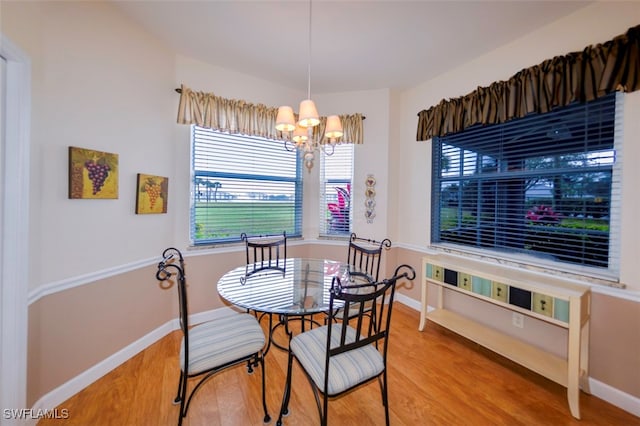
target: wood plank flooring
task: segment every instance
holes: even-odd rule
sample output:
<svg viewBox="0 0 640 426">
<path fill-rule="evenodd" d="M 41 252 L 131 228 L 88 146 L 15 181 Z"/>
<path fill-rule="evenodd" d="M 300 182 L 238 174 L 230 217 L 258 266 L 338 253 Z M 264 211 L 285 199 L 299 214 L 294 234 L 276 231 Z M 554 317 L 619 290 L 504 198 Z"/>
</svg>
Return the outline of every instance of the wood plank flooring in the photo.
<svg viewBox="0 0 640 426">
<path fill-rule="evenodd" d="M 596 397 L 581 392 L 581 420 L 574 419 L 570 414 L 566 398 L 566 389 L 430 322 L 422 333 L 417 330 L 419 314 L 401 303 L 395 303 L 389 352 L 389 393 L 391 425 L 621 425 L 640 425 L 640 419 Z M 174 332 L 154 344 L 59 406 L 68 410 L 69 416 L 66 420 L 43 419 L 37 425 L 78 425 L 157 426 L 177 424 L 178 408 L 172 404 L 178 380 L 177 357 L 180 333 Z M 188 415 L 183 424 L 187 426 L 213 425 L 230 426 L 263 424 L 260 394 L 260 374 L 247 375 L 245 366 L 239 366 L 215 376 L 202 388 L 192 402 Z M 384 415 L 378 382 L 374 382 L 329 403 L 329 423 L 335 425 L 384 425 Z M 284 418 L 284 425 L 306 426 L 319 424 L 319 418 L 310 385 L 300 369 L 294 364 L 293 391 L 290 404 L 290 415 Z M 278 416 L 286 372 L 286 353 L 272 347 L 266 358 L 267 386 L 267 402 L 274 426 Z"/>
</svg>

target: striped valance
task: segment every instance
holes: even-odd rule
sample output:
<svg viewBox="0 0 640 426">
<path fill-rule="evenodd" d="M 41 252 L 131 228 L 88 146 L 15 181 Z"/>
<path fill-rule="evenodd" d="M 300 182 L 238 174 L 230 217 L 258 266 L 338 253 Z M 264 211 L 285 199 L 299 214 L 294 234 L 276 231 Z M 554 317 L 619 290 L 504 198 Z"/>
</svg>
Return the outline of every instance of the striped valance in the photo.
<svg viewBox="0 0 640 426">
<path fill-rule="evenodd" d="M 487 87 L 480 87 L 473 92 L 461 97 L 442 101 L 437 105 L 418 113 L 417 141 L 422 141 L 451 133 L 455 133 L 477 124 L 495 124 L 521 117 L 533 112 L 544 113 L 556 107 L 567 105 L 574 101 L 585 102 L 593 100 L 613 91 L 619 90 L 630 92 L 640 89 L 640 25 L 629 29 L 626 33 L 602 44 L 586 47 L 582 52 L 575 52 L 549 59 L 536 66 L 522 70 L 506 81 L 496 82 Z"/>
<path fill-rule="evenodd" d="M 278 108 L 259 104 L 253 104 L 242 100 L 228 99 L 217 96 L 211 93 L 196 92 L 183 85 L 181 86 L 177 122 L 181 124 L 194 124 L 227 133 L 254 136 L 277 140 L 285 140 L 288 136 L 275 129 Z M 336 140 L 337 142 L 363 144 L 363 118 L 362 114 L 357 113 L 349 115 L 341 115 L 344 136 Z M 326 117 L 321 117 L 321 124 L 314 128 L 314 134 L 323 134 L 326 123 Z"/>
</svg>

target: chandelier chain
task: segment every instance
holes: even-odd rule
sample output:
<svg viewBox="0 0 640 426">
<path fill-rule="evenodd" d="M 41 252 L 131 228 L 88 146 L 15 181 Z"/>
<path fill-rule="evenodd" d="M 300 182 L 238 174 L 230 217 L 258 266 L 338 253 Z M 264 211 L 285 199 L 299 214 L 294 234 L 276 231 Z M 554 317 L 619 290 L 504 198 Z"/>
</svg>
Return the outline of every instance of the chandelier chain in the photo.
<svg viewBox="0 0 640 426">
<path fill-rule="evenodd" d="M 322 152 L 326 155 L 333 155 L 336 143 L 340 143 L 338 139 L 344 135 L 339 115 L 331 115 L 325 118 L 321 118 L 311 97 L 311 69 L 312 47 L 312 0 L 309 0 L 308 12 L 307 89 L 307 99 L 300 102 L 298 118 L 296 119 L 292 108 L 286 105 L 279 107 L 276 119 L 276 129 L 286 134 L 284 141 L 285 149 L 290 150 L 299 149 L 302 154 L 305 165 L 310 172 L 313 165 L 316 152 Z M 319 131 L 313 132 L 321 122 L 323 135 Z M 327 144 L 322 144 L 323 138 L 327 138 Z M 331 146 L 329 151 L 325 145 Z"/>
<path fill-rule="evenodd" d="M 311 99 L 311 57 L 312 35 L 312 1 L 310 0 L 309 3 L 309 14 L 308 21 L 309 19 L 308 30 L 308 94 L 307 99 Z"/>
</svg>

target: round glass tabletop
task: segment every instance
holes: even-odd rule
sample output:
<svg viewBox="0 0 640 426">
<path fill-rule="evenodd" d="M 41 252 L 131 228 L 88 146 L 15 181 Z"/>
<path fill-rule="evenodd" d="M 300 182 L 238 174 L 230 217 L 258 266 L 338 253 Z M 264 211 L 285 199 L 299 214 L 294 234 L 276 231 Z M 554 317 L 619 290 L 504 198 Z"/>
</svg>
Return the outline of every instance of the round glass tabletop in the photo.
<svg viewBox="0 0 640 426">
<path fill-rule="evenodd" d="M 247 309 L 263 312 L 287 315 L 304 315 L 324 312 L 329 309 L 330 293 L 333 278 L 337 276 L 343 286 L 368 283 L 372 281 L 368 275 L 361 273 L 359 269 L 340 261 L 320 259 L 288 258 L 280 262 L 280 268 L 260 269 L 260 264 L 251 264 L 238 267 L 230 271 L 220 278 L 217 285 L 218 292 L 222 298 L 234 305 Z M 339 308 L 337 299 L 334 308 Z"/>
</svg>

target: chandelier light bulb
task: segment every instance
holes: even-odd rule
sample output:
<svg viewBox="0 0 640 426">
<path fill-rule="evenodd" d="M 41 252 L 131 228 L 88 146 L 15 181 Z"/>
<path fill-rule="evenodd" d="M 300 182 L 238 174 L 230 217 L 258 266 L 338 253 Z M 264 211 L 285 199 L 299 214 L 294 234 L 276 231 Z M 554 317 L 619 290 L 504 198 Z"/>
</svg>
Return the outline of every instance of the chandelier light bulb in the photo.
<svg viewBox="0 0 640 426">
<path fill-rule="evenodd" d="M 325 136 L 330 139 L 334 140 L 342 136 L 343 136 L 343 130 L 340 118 L 336 115 L 332 115 L 327 117 Z"/>
<path fill-rule="evenodd" d="M 307 128 L 302 127 L 298 126 L 295 126 L 295 128 L 292 139 L 297 144 L 295 145 L 299 146 L 303 144 L 309 140 L 309 137 Z"/>
<path fill-rule="evenodd" d="M 308 100 L 303 100 L 300 104 L 298 125 L 302 127 L 313 127 L 319 124 L 320 122 L 319 116 L 314 102 L 310 99 L 306 99 Z"/>
<path fill-rule="evenodd" d="M 276 129 L 283 132 L 291 132 L 296 128 L 295 124 L 295 120 L 293 110 L 290 106 L 283 106 L 279 107 L 276 119 Z"/>
<path fill-rule="evenodd" d="M 310 172 L 313 167 L 316 152 L 322 152 L 328 156 L 333 155 L 335 147 L 335 140 L 344 134 L 339 116 L 335 115 L 329 116 L 326 120 L 325 133 L 324 137 L 330 139 L 330 144 L 321 144 L 322 136 L 319 131 L 314 133 L 313 128 L 319 125 L 321 121 L 315 104 L 311 99 L 311 52 L 312 2 L 309 0 L 309 15 L 307 87 L 307 98 L 300 103 L 297 123 L 292 108 L 288 106 L 281 106 L 278 110 L 276 120 L 276 130 L 288 133 L 284 139 L 287 151 L 300 150 L 306 168 Z M 330 151 L 325 149 L 325 146 L 331 147 Z M 293 146 L 291 150 L 288 145 Z"/>
</svg>

